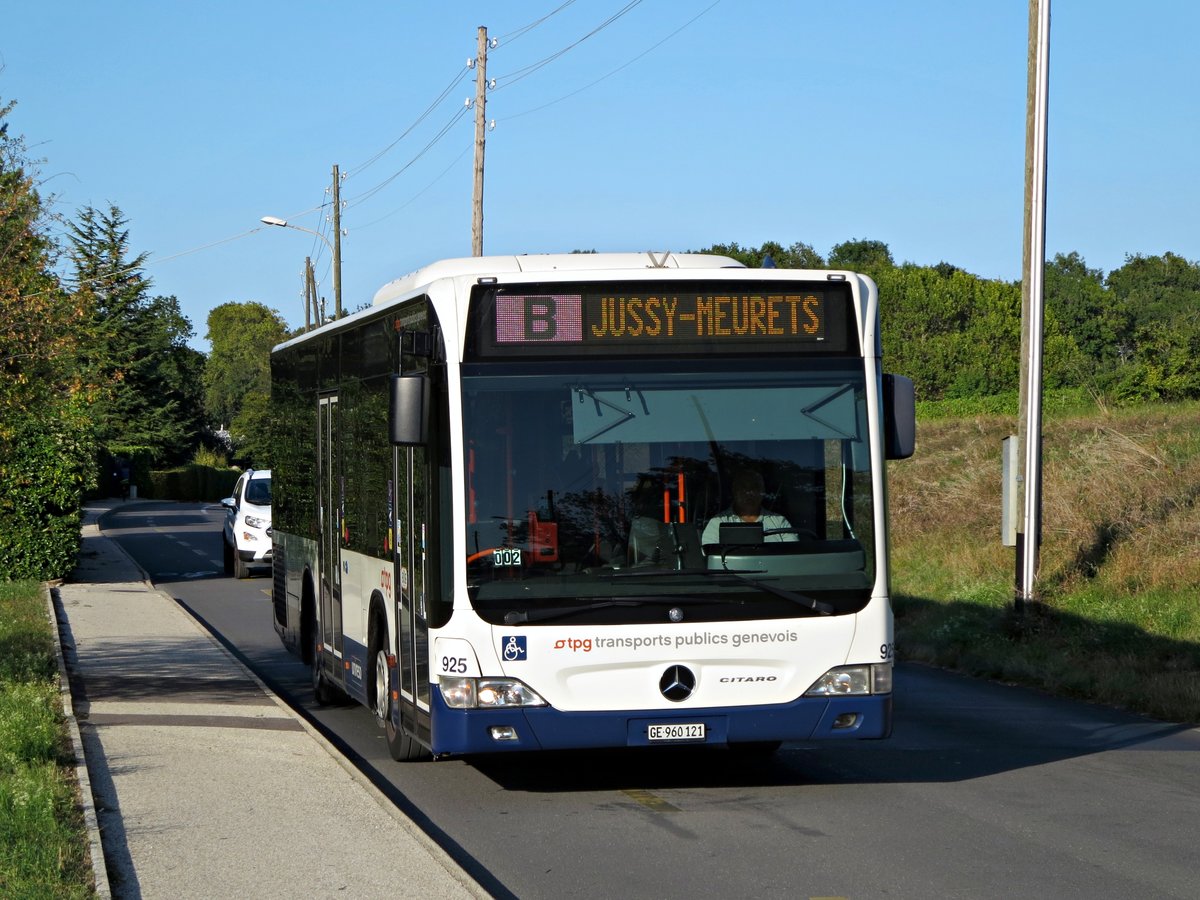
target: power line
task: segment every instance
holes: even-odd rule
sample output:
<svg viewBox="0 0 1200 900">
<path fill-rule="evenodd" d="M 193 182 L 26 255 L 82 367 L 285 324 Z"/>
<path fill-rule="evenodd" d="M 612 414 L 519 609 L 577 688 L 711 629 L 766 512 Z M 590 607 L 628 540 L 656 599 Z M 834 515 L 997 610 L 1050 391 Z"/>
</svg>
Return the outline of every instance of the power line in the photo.
<svg viewBox="0 0 1200 900">
<path fill-rule="evenodd" d="M 722 0 L 715 0 L 710 5 L 659 41 L 625 63 L 593 81 L 565 95 L 536 107 L 504 117 L 499 121 L 507 121 L 540 111 L 574 96 L 596 85 L 632 65 L 670 40 L 717 6 Z"/>
<path fill-rule="evenodd" d="M 438 143 L 467 112 L 468 106 L 464 105 L 458 109 L 454 115 L 420 151 L 402 167 L 391 175 L 365 192 L 346 202 L 348 208 L 359 205 L 372 197 L 393 181 L 425 155 L 432 147 Z"/>
<path fill-rule="evenodd" d="M 374 197 L 422 158 L 445 136 L 471 107 L 468 100 L 416 155 L 400 168 L 372 187 L 344 203 L 347 208 L 358 206 Z M 580 38 L 550 56 L 509 74 L 505 86 L 515 83 L 561 57 L 575 47 L 607 28 L 641 4 L 644 0 L 631 0 L 627 4 Z M 360 173 L 392 149 L 434 110 L 466 75 L 466 70 L 458 74 L 405 132 L 393 142 L 366 161 L 350 171 L 347 175 Z M 713 8 L 720 0 L 715 2 L 654 45 L 623 65 L 567 96 L 572 96 L 615 74 L 640 59 L 677 34 Z M 358 228 L 370 227 L 394 215 L 413 203 L 451 170 L 463 155 L 464 150 L 436 177 L 401 206 Z M 522 36 L 572 4 L 575 0 L 567 0 L 546 15 L 504 36 L 501 40 L 511 41 Z M 318 247 L 313 258 L 319 258 L 320 249 Z M 539 109 L 560 101 L 553 101 Z"/>
<path fill-rule="evenodd" d="M 622 8 L 582 37 L 551 55 L 506 75 L 496 78 L 496 90 L 512 85 L 561 57 L 574 48 L 596 34 L 608 27 L 638 6 L 644 0 L 632 0 Z"/>
<path fill-rule="evenodd" d="M 468 62 L 468 67 L 458 72 L 440 93 L 412 123 L 394 140 L 362 163 L 346 171 L 347 178 L 356 176 L 381 159 L 413 131 L 442 103 L 455 87 L 467 77 L 470 67 Z M 449 130 L 447 125 L 419 154 L 391 176 L 346 205 L 357 204 L 367 199 L 404 171 L 433 146 Z M 576 1 L 567 0 L 552 11 L 528 24 L 497 39 L 508 42 L 515 41 L 571 5 Z M 624 9 L 580 40 L 576 44 L 602 29 L 641 2 L 643 0 L 635 0 Z M 454 122 L 462 115 L 461 109 Z M 565 53 L 570 46 L 557 54 Z"/>
<path fill-rule="evenodd" d="M 364 162 L 347 170 L 345 174 L 348 178 L 357 175 L 380 159 L 406 137 L 440 105 L 455 87 L 465 79 L 470 70 L 469 66 L 458 72 L 447 85 L 411 125 L 393 141 Z M 549 13 L 532 22 L 496 39 L 499 42 L 512 43 L 552 17 L 573 4 L 576 0 L 567 0 Z"/>
<path fill-rule="evenodd" d="M 241 233 L 196 247 L 156 259 L 144 259 L 141 264 L 128 267 L 124 269 L 74 283 L 76 289 L 99 282 L 111 280 L 146 268 L 155 265 L 209 249 L 227 243 L 242 239 L 264 229 L 265 226 L 258 226 Z M 65 289 L 63 282 L 69 279 L 65 276 L 56 274 L 59 284 L 54 288 L 23 295 L 21 299 L 32 299 L 59 290 Z"/>
<path fill-rule="evenodd" d="M 453 169 L 464 156 L 472 149 L 472 145 L 467 145 L 441 173 L 399 207 L 369 222 L 356 227 L 357 232 L 373 226 L 400 212 L 409 206 L 423 195 Z"/>
<path fill-rule="evenodd" d="M 406 137 L 440 105 L 455 87 L 466 78 L 470 68 L 464 67 L 406 130 L 393 141 L 364 162 L 346 172 L 347 177 L 352 177 L 360 173 L 383 157 L 401 141 Z"/>
<path fill-rule="evenodd" d="M 644 0 L 632 0 L 581 37 L 551 55 L 496 79 L 497 89 L 514 84 L 553 62 L 616 22 L 641 4 Z M 366 160 L 345 173 L 346 177 L 359 174 L 380 160 L 426 119 L 467 76 L 469 69 L 464 67 L 455 76 L 429 105 L 400 136 Z M 458 109 L 450 119 L 419 152 L 402 167 L 370 189 L 343 204 L 348 207 L 356 206 L 372 198 L 429 152 L 470 109 L 469 103 Z M 81 282 L 80 286 L 123 275 L 243 239 L 262 230 L 266 226 L 257 226 L 246 231 L 161 257 L 146 259 L 141 266 L 133 266 L 119 272 Z M 721 0 L 716 1 L 661 40 L 616 69 L 574 91 L 546 104 L 506 117 L 512 119 L 536 112 L 576 95 L 630 66 L 681 32 L 717 5 Z M 464 150 L 436 177 L 398 208 L 360 227 L 370 227 L 401 211 L 415 201 L 449 173 L 468 150 Z M 512 43 L 573 4 L 576 0 L 567 0 L 544 16 L 501 37 L 497 41 Z M 329 201 L 291 215 L 287 219 L 297 219 L 328 208 Z M 318 261 L 325 247 L 324 242 L 314 238 L 311 258 Z M 323 216 L 317 231 L 326 232 L 330 217 Z M 42 291 L 25 296 L 32 298 L 50 292 Z"/>
<path fill-rule="evenodd" d="M 505 35 L 500 36 L 496 39 L 498 43 L 508 44 L 513 42 L 574 3 L 576 0 L 566 0 L 566 1 L 546 15 L 516 30 Z"/>
</svg>

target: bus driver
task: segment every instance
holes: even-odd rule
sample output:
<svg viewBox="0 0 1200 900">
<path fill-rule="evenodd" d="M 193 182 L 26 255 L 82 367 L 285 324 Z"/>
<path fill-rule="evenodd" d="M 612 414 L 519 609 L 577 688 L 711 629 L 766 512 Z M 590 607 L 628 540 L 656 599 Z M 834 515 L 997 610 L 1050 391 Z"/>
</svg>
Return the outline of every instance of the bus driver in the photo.
<svg viewBox="0 0 1200 900">
<path fill-rule="evenodd" d="M 794 541 L 798 540 L 790 522 L 781 515 L 763 512 L 762 503 L 764 491 L 764 480 L 761 474 L 754 470 L 742 469 L 735 474 L 732 484 L 732 508 L 710 519 L 703 532 L 701 543 L 705 546 L 720 543 L 720 527 L 722 523 L 752 523 L 761 522 L 765 534 L 764 541 Z M 780 533 L 771 534 L 776 530 L 784 530 Z"/>
</svg>

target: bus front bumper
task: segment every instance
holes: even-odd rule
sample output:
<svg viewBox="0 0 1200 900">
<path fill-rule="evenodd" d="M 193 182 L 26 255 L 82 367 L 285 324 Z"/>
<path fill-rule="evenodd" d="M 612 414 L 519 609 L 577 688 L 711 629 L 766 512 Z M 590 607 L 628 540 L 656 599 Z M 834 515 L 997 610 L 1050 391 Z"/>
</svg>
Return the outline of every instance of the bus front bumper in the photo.
<svg viewBox="0 0 1200 900">
<path fill-rule="evenodd" d="M 630 711 L 566 712 L 549 707 L 462 710 L 447 707 L 436 684 L 432 689 L 431 704 L 433 751 L 436 756 L 543 750 L 696 745 L 735 745 L 780 741 L 811 741 L 885 738 L 890 736 L 892 724 L 892 694 L 845 697 L 804 697 L 787 704 L 745 707 Z M 651 739 L 651 732 L 695 735 L 702 724 L 702 737 Z M 651 728 L 656 725 L 691 726 L 687 728 Z"/>
</svg>

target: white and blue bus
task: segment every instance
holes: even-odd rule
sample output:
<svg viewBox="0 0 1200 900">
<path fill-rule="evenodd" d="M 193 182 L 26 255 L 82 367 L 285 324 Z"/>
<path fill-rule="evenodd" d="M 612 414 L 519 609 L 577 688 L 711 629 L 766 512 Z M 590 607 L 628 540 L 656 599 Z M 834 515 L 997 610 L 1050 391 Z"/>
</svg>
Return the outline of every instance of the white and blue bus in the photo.
<svg viewBox="0 0 1200 900">
<path fill-rule="evenodd" d="M 318 701 L 343 693 L 367 706 L 385 727 L 390 755 L 400 760 L 505 751 L 701 744 L 770 750 L 786 740 L 884 738 L 891 731 L 893 634 L 889 581 L 886 461 L 912 454 L 915 428 L 912 381 L 881 370 L 877 286 L 852 272 L 748 269 L 728 258 L 700 255 L 572 254 L 459 259 L 434 263 L 381 288 L 371 307 L 282 344 L 272 352 L 274 455 L 274 624 L 284 644 L 310 662 Z"/>
</svg>

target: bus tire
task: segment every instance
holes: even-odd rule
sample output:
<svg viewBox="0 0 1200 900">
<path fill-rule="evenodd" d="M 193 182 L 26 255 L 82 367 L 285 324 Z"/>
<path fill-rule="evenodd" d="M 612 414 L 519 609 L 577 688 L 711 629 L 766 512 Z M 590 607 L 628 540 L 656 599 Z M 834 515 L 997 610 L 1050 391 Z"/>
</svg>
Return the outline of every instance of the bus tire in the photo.
<svg viewBox="0 0 1200 900">
<path fill-rule="evenodd" d="M 318 706 L 325 707 L 335 703 L 338 698 L 338 692 L 335 686 L 331 684 L 325 674 L 323 665 L 319 655 L 314 660 L 311 671 L 312 675 L 312 682 L 314 699 Z"/>
<path fill-rule="evenodd" d="M 389 709 L 389 715 L 384 724 L 386 740 L 389 754 L 393 760 L 404 762 L 412 762 L 429 758 L 429 752 L 417 741 L 404 730 L 403 725 L 394 725 Z"/>
<path fill-rule="evenodd" d="M 369 657 L 372 665 L 374 687 L 371 693 L 372 711 L 384 727 L 388 752 L 393 760 L 403 762 L 417 761 L 427 757 L 427 751 L 395 721 L 395 710 L 391 687 L 391 672 L 388 663 L 388 655 L 384 640 L 386 625 L 381 616 L 377 615 L 373 619 L 370 641 Z"/>
<path fill-rule="evenodd" d="M 314 593 L 311 581 L 306 574 L 302 594 L 299 630 L 299 636 L 300 656 L 303 663 L 310 666 L 314 664 L 317 632 Z"/>
</svg>

